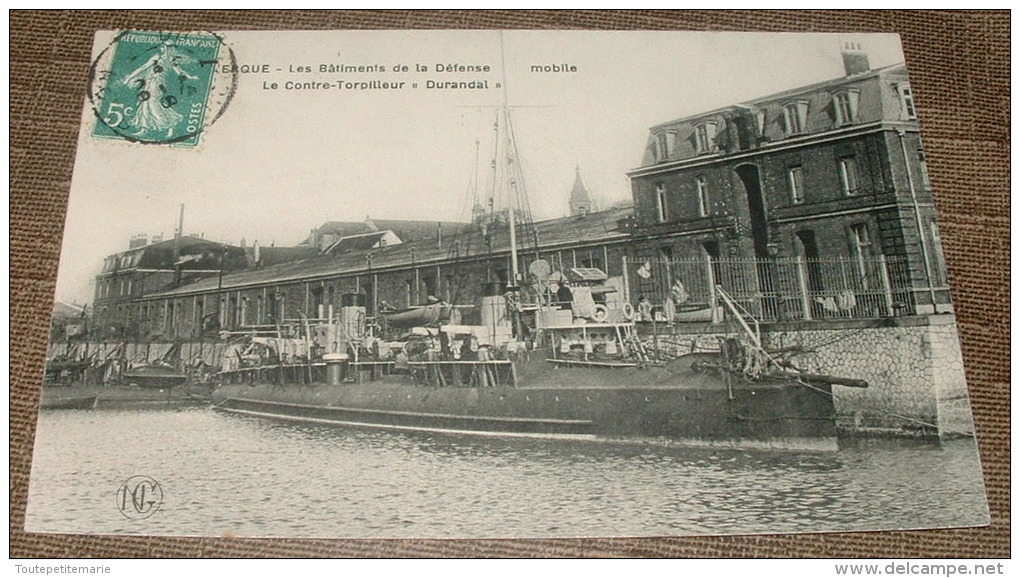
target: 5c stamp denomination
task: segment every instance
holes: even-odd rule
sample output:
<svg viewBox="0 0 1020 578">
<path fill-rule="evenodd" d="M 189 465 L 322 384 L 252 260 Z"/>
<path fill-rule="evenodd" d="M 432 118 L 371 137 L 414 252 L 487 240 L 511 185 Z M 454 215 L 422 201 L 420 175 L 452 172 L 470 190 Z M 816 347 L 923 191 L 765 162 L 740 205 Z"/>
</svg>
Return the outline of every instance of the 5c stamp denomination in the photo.
<svg viewBox="0 0 1020 578">
<path fill-rule="evenodd" d="M 235 87 L 236 77 L 230 73 L 233 54 L 218 35 L 210 33 L 176 33 L 127 31 L 118 34 L 112 43 L 101 52 L 90 72 L 89 99 L 96 119 L 91 133 L 93 137 L 125 140 L 139 143 L 196 146 L 203 130 L 218 119 L 229 103 Z"/>
</svg>

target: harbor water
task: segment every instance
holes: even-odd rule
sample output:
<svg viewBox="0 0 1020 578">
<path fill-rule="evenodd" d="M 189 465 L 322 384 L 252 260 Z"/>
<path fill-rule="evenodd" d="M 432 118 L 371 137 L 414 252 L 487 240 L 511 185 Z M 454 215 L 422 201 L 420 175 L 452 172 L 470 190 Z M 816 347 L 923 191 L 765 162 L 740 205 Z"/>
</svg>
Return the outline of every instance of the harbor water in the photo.
<svg viewBox="0 0 1020 578">
<path fill-rule="evenodd" d="M 907 529 L 985 525 L 989 520 L 981 470 L 973 439 L 941 444 L 883 441 L 845 443 L 838 453 L 810 453 L 694 449 L 657 444 L 500 438 L 389 431 L 300 424 L 221 414 L 207 408 L 151 411 L 42 411 L 39 416 L 26 519 L 28 532 L 220 536 L 434 538 L 646 536 Z M 143 508 L 125 508 L 124 482 L 138 475 L 159 485 L 147 485 Z"/>
</svg>

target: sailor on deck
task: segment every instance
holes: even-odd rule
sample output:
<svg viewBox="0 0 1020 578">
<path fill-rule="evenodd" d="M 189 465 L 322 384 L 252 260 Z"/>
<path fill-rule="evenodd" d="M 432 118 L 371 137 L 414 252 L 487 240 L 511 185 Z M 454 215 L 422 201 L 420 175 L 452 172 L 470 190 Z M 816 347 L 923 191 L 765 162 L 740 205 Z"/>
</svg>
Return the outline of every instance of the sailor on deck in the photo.
<svg viewBox="0 0 1020 578">
<path fill-rule="evenodd" d="M 573 301 L 573 295 L 568 281 L 564 279 L 560 283 L 559 288 L 556 293 L 558 305 L 560 309 L 571 309 Z"/>
</svg>

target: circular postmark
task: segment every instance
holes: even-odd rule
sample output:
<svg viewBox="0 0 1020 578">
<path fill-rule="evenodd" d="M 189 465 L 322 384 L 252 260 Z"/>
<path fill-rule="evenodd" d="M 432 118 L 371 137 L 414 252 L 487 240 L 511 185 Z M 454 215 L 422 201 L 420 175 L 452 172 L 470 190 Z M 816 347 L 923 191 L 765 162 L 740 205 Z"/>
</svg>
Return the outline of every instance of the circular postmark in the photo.
<svg viewBox="0 0 1020 578">
<path fill-rule="evenodd" d="M 211 32 L 172 33 L 166 32 L 122 31 L 98 53 L 89 70 L 88 101 L 95 119 L 91 134 L 95 138 L 117 139 L 143 144 L 197 146 L 201 133 L 217 121 L 228 108 L 237 88 L 238 70 L 234 53 L 221 36 Z"/>
<path fill-rule="evenodd" d="M 164 496 L 162 488 L 158 482 L 149 476 L 137 475 L 129 478 L 122 483 L 117 492 L 117 505 L 120 512 L 129 519 L 142 519 L 149 518 L 158 511 L 162 504 Z"/>
</svg>

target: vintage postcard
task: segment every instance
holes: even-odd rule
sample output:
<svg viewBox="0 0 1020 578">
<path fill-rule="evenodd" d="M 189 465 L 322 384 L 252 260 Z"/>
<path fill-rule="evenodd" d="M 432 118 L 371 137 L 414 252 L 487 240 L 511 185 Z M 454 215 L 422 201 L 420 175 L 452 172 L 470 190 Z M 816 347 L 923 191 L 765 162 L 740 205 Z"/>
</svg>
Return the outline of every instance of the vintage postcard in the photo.
<svg viewBox="0 0 1020 578">
<path fill-rule="evenodd" d="M 153 535 L 381 538 L 485 538 L 691 535 L 936 528 L 986 525 L 989 515 L 914 95 L 897 35 L 542 31 L 120 31 L 97 33 L 88 75 L 42 392 L 25 525 L 28 532 Z"/>
</svg>

